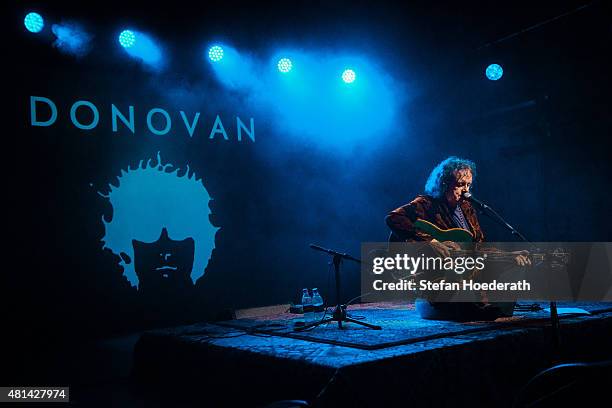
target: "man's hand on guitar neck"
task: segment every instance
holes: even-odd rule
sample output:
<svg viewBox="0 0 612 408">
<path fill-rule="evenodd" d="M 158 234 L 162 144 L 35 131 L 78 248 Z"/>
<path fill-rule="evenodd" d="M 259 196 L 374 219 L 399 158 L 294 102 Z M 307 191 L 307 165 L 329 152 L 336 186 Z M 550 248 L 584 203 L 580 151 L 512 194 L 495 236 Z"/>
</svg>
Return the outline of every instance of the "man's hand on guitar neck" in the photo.
<svg viewBox="0 0 612 408">
<path fill-rule="evenodd" d="M 450 257 L 453 250 L 461 250 L 461 246 L 457 243 L 452 241 L 445 241 L 441 242 L 435 239 L 429 241 L 430 246 L 435 250 L 438 255 L 445 257 Z M 529 252 L 525 250 L 520 251 L 514 251 L 505 254 L 515 255 L 513 258 L 516 264 L 521 267 L 533 265 L 529 256 Z M 502 251 L 495 250 L 491 253 L 502 253 Z"/>
<path fill-rule="evenodd" d="M 525 250 L 521 251 L 515 251 L 511 253 L 518 255 L 515 258 L 516 264 L 519 266 L 528 266 L 532 264 L 531 260 L 529 257 L 529 252 Z"/>
<path fill-rule="evenodd" d="M 499 259 L 509 261 L 507 260 L 512 260 L 517 265 L 521 267 L 527 266 L 531 266 L 532 262 L 529 251 L 525 250 L 506 252 L 493 248 L 492 249 L 484 251 L 484 253 L 495 256 L 495 255 L 502 256 L 492 259 Z M 493 258 L 490 255 L 489 260 Z"/>
<path fill-rule="evenodd" d="M 435 239 L 431 239 L 433 240 L 429 241 L 431 247 L 440 255 L 444 257 L 450 257 L 450 250 L 457 250 L 461 249 L 460 245 L 456 243 L 451 241 L 447 241 L 441 242 Z"/>
</svg>

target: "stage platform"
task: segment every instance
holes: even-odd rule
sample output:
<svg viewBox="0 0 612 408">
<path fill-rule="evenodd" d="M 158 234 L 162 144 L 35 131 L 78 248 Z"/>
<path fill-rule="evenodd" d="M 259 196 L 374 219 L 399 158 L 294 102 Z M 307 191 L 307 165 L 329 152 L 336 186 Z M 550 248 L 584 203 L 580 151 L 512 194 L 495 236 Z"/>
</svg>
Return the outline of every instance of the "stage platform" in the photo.
<svg viewBox="0 0 612 408">
<path fill-rule="evenodd" d="M 263 406 L 272 401 L 284 399 L 316 400 L 320 406 L 510 406 L 522 386 L 539 371 L 560 362 L 612 359 L 612 303 L 559 304 L 559 308 L 582 308 L 590 313 L 561 315 L 561 345 L 556 351 L 547 311 L 516 311 L 514 316 L 490 322 L 470 322 L 460 323 L 422 320 L 412 305 L 387 303 L 349 306 L 349 313 L 354 317 L 382 326 L 383 330 L 373 330 L 350 323 L 342 331 L 333 323 L 302 332 L 293 332 L 295 316 L 286 312 L 216 323 L 197 324 L 153 331 L 143 334 L 135 347 L 134 376 L 142 387 L 175 396 L 178 403 L 197 402 L 212 406 Z"/>
</svg>

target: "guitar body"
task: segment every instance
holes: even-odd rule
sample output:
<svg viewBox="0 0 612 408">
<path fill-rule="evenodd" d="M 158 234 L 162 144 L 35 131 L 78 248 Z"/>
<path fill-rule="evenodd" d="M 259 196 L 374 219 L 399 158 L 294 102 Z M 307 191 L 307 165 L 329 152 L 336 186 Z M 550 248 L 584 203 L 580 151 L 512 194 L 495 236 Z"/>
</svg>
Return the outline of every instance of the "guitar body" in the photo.
<svg viewBox="0 0 612 408">
<path fill-rule="evenodd" d="M 485 307 L 481 302 L 452 303 L 446 302 L 432 301 L 421 298 L 416 298 L 415 305 L 417 310 L 423 319 L 433 320 L 467 321 L 484 320 L 488 320 L 492 321 L 499 317 L 505 316 L 507 317 L 512 316 L 516 302 L 500 302 L 493 304 L 489 304 Z M 435 239 L 441 242 L 448 241 L 460 243 L 469 243 L 473 242 L 473 235 L 470 231 L 460 228 L 442 229 L 428 221 L 421 219 L 417 219 L 414 224 L 415 228 L 430 235 Z"/>
<path fill-rule="evenodd" d="M 421 219 L 417 219 L 414 224 L 414 227 L 419 230 L 430 235 L 435 239 L 441 242 L 445 241 L 462 242 L 473 242 L 473 234 L 469 231 L 460 228 L 442 229 L 428 221 Z"/>
</svg>

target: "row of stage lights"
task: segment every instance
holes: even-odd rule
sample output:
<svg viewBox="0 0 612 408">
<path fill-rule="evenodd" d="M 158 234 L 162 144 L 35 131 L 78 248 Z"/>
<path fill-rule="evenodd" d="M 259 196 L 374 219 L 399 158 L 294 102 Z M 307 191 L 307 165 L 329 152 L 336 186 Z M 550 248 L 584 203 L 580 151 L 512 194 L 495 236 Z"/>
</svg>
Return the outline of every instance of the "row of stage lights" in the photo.
<svg viewBox="0 0 612 408">
<path fill-rule="evenodd" d="M 137 43 L 136 34 L 130 30 L 124 30 L 119 35 L 119 44 L 125 48 L 131 48 Z M 213 63 L 218 63 L 222 61 L 224 57 L 224 50 L 222 46 L 218 45 L 212 45 L 208 50 L 208 58 Z M 286 57 L 283 57 L 278 60 L 277 67 L 280 73 L 287 74 L 292 70 L 293 64 L 290 58 Z M 353 83 L 356 79 L 356 74 L 354 70 L 346 67 L 341 76 L 343 81 L 348 84 Z"/>
<path fill-rule="evenodd" d="M 26 15 L 24 20 L 24 24 L 27 30 L 33 33 L 40 33 L 44 27 L 44 19 L 39 13 L 31 12 Z M 128 49 L 134 46 L 137 41 L 137 36 L 133 31 L 125 29 L 118 35 L 118 41 L 121 46 Z M 495 81 L 500 79 L 503 75 L 503 70 L 501 66 L 497 64 L 491 64 L 485 69 L 485 74 L 488 79 Z M 218 63 L 223 60 L 224 54 L 223 47 L 219 45 L 213 45 L 208 50 L 208 58 L 213 63 Z M 288 57 L 283 57 L 278 60 L 277 67 L 282 74 L 288 74 L 293 69 L 293 63 Z M 347 68 L 342 72 L 341 79 L 348 84 L 353 83 L 356 79 L 356 74 L 353 69 Z"/>
<path fill-rule="evenodd" d="M 39 13 L 31 12 L 26 15 L 24 20 L 24 24 L 27 30 L 33 33 L 40 33 L 44 27 L 44 19 Z M 137 35 L 134 31 L 127 29 L 121 32 L 118 37 L 118 41 L 121 46 L 126 49 L 130 49 L 136 45 L 138 40 Z M 213 63 L 218 63 L 222 61 L 224 56 L 224 51 L 222 46 L 218 45 L 213 45 L 208 50 L 208 58 Z M 292 71 L 293 65 L 291 59 L 284 57 L 279 59 L 277 66 L 280 73 L 287 74 Z M 356 79 L 356 74 L 353 69 L 347 68 L 342 72 L 341 79 L 348 84 L 353 83 Z"/>
</svg>

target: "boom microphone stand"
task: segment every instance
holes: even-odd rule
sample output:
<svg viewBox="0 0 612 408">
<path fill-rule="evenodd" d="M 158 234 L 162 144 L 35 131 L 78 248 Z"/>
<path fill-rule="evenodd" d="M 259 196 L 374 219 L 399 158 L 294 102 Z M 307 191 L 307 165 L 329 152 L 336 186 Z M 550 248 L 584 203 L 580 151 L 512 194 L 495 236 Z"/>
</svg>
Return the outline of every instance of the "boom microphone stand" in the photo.
<svg viewBox="0 0 612 408">
<path fill-rule="evenodd" d="M 343 259 L 351 260 L 360 264 L 360 260 L 345 253 L 341 253 L 312 244 L 310 244 L 310 248 L 319 251 L 325 252 L 332 256 L 332 262 L 334 266 L 335 278 L 336 300 L 337 304 L 334 310 L 332 317 L 300 327 L 295 328 L 294 331 L 301 331 L 327 323 L 335 321 L 338 323 L 338 328 L 343 329 L 342 322 L 349 322 L 361 325 L 376 330 L 382 330 L 381 326 L 374 325 L 367 323 L 348 317 L 346 311 L 347 305 L 341 304 L 341 288 L 340 281 L 341 276 L 340 271 L 341 264 Z"/>
<path fill-rule="evenodd" d="M 516 236 L 524 242 L 529 243 L 529 241 L 519 232 L 501 217 L 496 211 L 486 204 L 472 196 L 468 191 L 463 194 L 464 198 L 475 204 L 487 215 L 495 221 L 510 231 L 512 235 Z M 556 302 L 551 300 L 550 305 L 550 313 L 551 325 L 553 332 L 553 344 L 555 348 L 555 352 L 559 351 L 560 341 L 560 324 Z"/>
</svg>

